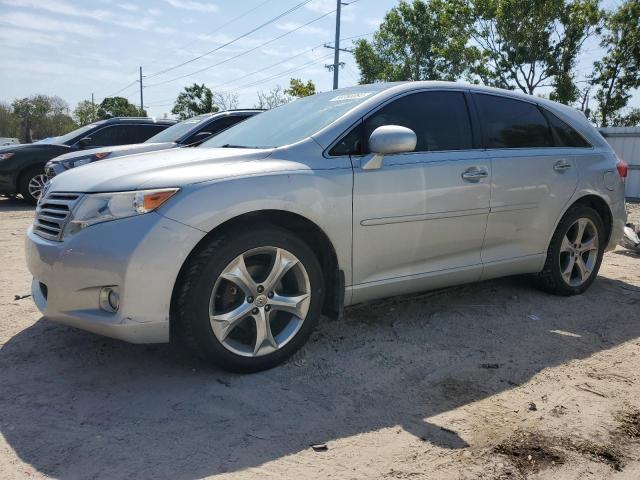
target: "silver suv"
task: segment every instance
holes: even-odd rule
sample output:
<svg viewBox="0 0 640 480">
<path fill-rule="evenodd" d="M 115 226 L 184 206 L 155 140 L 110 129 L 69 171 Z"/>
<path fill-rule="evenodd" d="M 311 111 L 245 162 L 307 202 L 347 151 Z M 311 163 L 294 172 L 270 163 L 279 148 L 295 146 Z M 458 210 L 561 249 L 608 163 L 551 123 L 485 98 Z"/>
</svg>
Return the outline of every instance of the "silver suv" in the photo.
<svg viewBox="0 0 640 480">
<path fill-rule="evenodd" d="M 338 317 L 344 306 L 384 297 L 515 274 L 530 274 L 545 291 L 567 296 L 584 292 L 596 277 L 604 252 L 617 244 L 624 225 L 623 165 L 603 138 L 577 110 L 546 100 L 513 92 L 452 83 L 418 82 L 366 85 L 313 95 L 248 119 L 195 148 L 139 154 L 136 162 L 116 158 L 72 170 L 54 178 L 40 201 L 27 240 L 28 265 L 33 277 L 33 298 L 46 318 L 135 343 L 165 342 L 180 337 L 195 352 L 225 368 L 240 372 L 272 368 L 303 346 L 322 313 Z"/>
</svg>

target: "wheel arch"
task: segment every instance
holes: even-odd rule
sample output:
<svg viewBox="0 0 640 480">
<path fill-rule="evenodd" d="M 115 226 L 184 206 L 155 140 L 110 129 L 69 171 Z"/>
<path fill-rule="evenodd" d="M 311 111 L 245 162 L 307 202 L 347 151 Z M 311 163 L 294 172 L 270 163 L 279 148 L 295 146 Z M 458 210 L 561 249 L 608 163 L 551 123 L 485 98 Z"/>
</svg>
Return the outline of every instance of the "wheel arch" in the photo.
<svg viewBox="0 0 640 480">
<path fill-rule="evenodd" d="M 339 269 L 336 251 L 333 244 L 325 232 L 314 222 L 299 214 L 288 211 L 273 209 L 247 212 L 231 218 L 218 225 L 206 234 L 191 251 L 184 261 L 174 284 L 172 294 L 170 310 L 170 319 L 174 317 L 175 305 L 177 294 L 185 268 L 191 258 L 203 248 L 215 237 L 230 231 L 243 228 L 250 224 L 253 228 L 257 224 L 282 228 L 300 237 L 314 252 L 317 256 L 321 266 L 324 279 L 325 297 L 322 312 L 326 315 L 337 319 L 341 316 L 344 305 L 345 280 L 343 271 Z M 174 323 L 170 321 L 170 325 Z"/>
<path fill-rule="evenodd" d="M 606 241 L 605 245 L 608 245 L 610 241 L 613 229 L 613 214 L 611 208 L 605 199 L 596 193 L 592 192 L 586 192 L 568 204 L 556 221 L 556 223 L 549 239 L 548 244 L 549 244 L 554 233 L 558 227 L 558 225 L 567 212 L 573 207 L 577 205 L 587 206 L 596 210 L 602 219 L 606 230 Z"/>
</svg>

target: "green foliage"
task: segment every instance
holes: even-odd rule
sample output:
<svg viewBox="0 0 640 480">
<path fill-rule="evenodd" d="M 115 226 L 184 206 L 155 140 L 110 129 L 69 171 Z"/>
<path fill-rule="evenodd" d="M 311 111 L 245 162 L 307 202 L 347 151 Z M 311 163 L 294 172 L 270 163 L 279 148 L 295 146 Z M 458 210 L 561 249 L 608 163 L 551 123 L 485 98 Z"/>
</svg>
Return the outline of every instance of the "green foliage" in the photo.
<svg viewBox="0 0 640 480">
<path fill-rule="evenodd" d="M 312 80 L 308 80 L 306 84 L 301 80 L 295 78 L 291 78 L 289 88 L 284 91 L 284 93 L 293 97 L 300 98 L 316 94 L 316 88 L 314 83 Z"/>
<path fill-rule="evenodd" d="M 574 103 L 579 97 L 580 93 L 575 83 L 575 68 L 577 57 L 585 40 L 596 31 L 602 15 L 596 0 L 476 0 L 473 4 L 474 21 L 472 25 L 472 37 L 479 47 L 481 54 L 472 70 L 484 83 L 504 88 L 517 88 L 531 95 L 542 87 L 553 87 L 550 98 L 563 103 Z"/>
<path fill-rule="evenodd" d="M 611 124 L 638 124 L 638 110 L 622 117 L 619 112 L 627 106 L 632 90 L 640 87 L 640 0 L 626 0 L 617 10 L 607 15 L 605 22 L 605 31 L 601 40 L 601 45 L 606 51 L 605 56 L 599 61 L 595 62 L 592 82 L 597 88 L 595 97 L 598 105 L 596 117 L 601 126 L 607 126 Z"/>
<path fill-rule="evenodd" d="M 189 87 L 185 87 L 184 91 L 179 94 L 172 109 L 172 114 L 177 115 L 180 120 L 184 120 L 194 116 L 209 113 L 220 111 L 214 100 L 214 93 L 204 84 L 199 85 L 195 83 Z"/>
<path fill-rule="evenodd" d="M 86 125 L 91 123 L 97 120 L 97 108 L 92 102 L 84 100 L 78 103 L 74 110 L 72 115 L 76 123 L 80 126 Z"/>
<path fill-rule="evenodd" d="M 18 138 L 21 134 L 20 125 L 20 120 L 17 116 L 13 114 L 13 110 L 9 104 L 4 102 L 0 102 L 0 137 Z"/>
<path fill-rule="evenodd" d="M 403 0 L 388 12 L 371 42 L 363 39 L 357 41 L 354 54 L 361 72 L 360 83 L 369 83 L 378 81 L 419 80 L 455 80 L 461 77 L 467 69 L 469 60 L 473 58 L 475 50 L 468 46 L 469 34 L 470 10 L 467 3 L 461 0 L 415 0 L 411 3 Z"/>
<path fill-rule="evenodd" d="M 123 97 L 107 97 L 98 105 L 97 114 L 98 119 L 107 119 L 117 117 L 132 117 L 145 116 L 147 115 L 145 110 L 140 111 L 139 107 L 136 106 Z"/>
<path fill-rule="evenodd" d="M 55 96 L 50 96 L 40 94 L 29 97 L 15 100 L 11 106 L 12 110 L 12 114 L 20 125 L 20 137 L 22 142 L 31 142 L 34 138 L 39 139 L 48 137 L 61 135 L 77 127 L 74 121 L 69 115 L 69 106 L 62 98 Z"/>
</svg>

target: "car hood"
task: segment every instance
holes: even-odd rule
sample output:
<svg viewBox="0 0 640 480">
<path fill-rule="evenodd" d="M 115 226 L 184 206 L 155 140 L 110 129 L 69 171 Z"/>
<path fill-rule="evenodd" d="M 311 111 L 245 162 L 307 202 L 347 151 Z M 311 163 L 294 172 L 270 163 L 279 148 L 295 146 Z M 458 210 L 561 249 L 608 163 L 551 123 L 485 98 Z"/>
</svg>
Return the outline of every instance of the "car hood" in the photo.
<svg viewBox="0 0 640 480">
<path fill-rule="evenodd" d="M 259 173 L 276 169 L 272 162 L 255 162 L 270 157 L 273 150 L 265 150 L 222 148 L 191 148 L 187 149 L 172 149 L 146 153 L 114 159 L 108 159 L 86 165 L 81 168 L 71 169 L 52 179 L 50 189 L 54 191 L 77 192 L 101 192 L 124 191 L 148 188 L 180 187 L 195 183 L 237 176 Z"/>
<path fill-rule="evenodd" d="M 6 146 L 0 147 L 0 153 L 7 153 L 11 152 L 17 154 L 27 153 L 48 152 L 54 152 L 58 151 L 62 153 L 71 149 L 72 148 L 68 146 L 63 144 L 46 144 L 33 143 L 29 144 L 17 144 Z"/>
<path fill-rule="evenodd" d="M 99 153 L 112 153 L 108 158 L 113 158 L 113 157 L 159 150 L 176 147 L 178 144 L 171 142 L 165 142 L 163 143 L 145 143 L 121 145 L 115 146 L 101 147 L 76 151 L 61 155 L 52 160 L 55 162 L 60 162 L 72 159 L 73 160 L 79 158 L 89 157 Z"/>
</svg>

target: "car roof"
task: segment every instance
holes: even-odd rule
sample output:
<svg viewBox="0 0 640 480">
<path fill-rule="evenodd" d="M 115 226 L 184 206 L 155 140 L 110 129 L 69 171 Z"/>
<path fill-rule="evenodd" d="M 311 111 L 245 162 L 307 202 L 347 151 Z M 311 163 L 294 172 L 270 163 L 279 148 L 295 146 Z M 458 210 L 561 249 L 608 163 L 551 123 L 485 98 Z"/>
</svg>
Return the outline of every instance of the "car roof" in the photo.
<svg viewBox="0 0 640 480">
<path fill-rule="evenodd" d="M 105 120 L 101 120 L 93 123 L 93 124 L 98 125 L 103 125 L 117 123 L 125 123 L 148 124 L 171 125 L 178 122 L 174 119 L 157 119 L 149 117 L 114 117 Z"/>
</svg>

